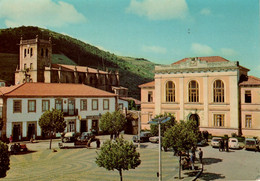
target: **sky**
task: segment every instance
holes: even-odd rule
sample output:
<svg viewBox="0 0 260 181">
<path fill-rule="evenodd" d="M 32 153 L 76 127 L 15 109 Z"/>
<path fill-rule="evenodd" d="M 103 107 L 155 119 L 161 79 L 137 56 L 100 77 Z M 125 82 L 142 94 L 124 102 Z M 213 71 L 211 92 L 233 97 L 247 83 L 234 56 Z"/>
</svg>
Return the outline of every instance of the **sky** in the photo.
<svg viewBox="0 0 260 181">
<path fill-rule="evenodd" d="M 260 31 L 259 0 L 0 0 L 0 28 L 6 28 L 22 26 L 36 26 L 49 29 L 53 31 L 67 35 L 80 40 L 117 55 L 145 58 L 155 63 L 164 64 L 170 64 L 186 57 L 215 56 L 220 56 L 232 61 L 239 61 L 239 64 L 250 69 L 249 75 L 260 77 Z"/>
</svg>

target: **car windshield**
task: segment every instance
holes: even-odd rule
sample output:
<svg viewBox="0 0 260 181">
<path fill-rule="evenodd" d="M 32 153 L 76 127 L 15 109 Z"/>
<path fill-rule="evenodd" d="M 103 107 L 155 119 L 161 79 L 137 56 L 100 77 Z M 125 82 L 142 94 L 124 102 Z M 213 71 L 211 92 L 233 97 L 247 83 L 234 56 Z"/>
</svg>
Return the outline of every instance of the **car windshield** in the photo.
<svg viewBox="0 0 260 181">
<path fill-rule="evenodd" d="M 231 142 L 238 142 L 235 140 L 231 140 Z"/>
<path fill-rule="evenodd" d="M 212 141 L 219 141 L 221 139 L 219 138 L 213 138 Z"/>
</svg>

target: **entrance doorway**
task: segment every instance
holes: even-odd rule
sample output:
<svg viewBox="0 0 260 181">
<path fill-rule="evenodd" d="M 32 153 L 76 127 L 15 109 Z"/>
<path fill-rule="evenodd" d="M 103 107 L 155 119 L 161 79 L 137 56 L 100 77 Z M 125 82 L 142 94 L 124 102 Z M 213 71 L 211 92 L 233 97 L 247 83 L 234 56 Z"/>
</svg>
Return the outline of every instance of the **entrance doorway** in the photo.
<svg viewBox="0 0 260 181">
<path fill-rule="evenodd" d="M 13 130 L 12 131 L 13 141 L 16 141 L 21 140 L 21 135 L 22 131 L 21 127 L 21 123 L 13 123 Z"/>
<path fill-rule="evenodd" d="M 83 132 L 87 132 L 87 121 L 85 120 L 81 120 L 80 132 L 82 133 Z"/>
<path fill-rule="evenodd" d="M 189 116 L 189 120 L 195 121 L 197 126 L 199 127 L 200 123 L 199 125 L 199 116 L 195 113 L 196 114 L 192 114 Z"/>
<path fill-rule="evenodd" d="M 33 138 L 34 140 L 37 134 L 36 133 L 36 123 L 27 123 L 28 127 L 27 125 L 27 138 L 29 139 Z"/>
<path fill-rule="evenodd" d="M 92 120 L 92 132 L 95 134 L 99 133 L 98 132 L 98 120 Z"/>
</svg>

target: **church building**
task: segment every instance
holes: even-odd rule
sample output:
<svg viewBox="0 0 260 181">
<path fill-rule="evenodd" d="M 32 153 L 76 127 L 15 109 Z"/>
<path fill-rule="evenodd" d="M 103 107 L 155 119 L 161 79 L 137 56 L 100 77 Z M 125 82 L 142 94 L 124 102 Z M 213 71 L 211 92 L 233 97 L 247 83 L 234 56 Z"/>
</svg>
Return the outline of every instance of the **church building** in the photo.
<svg viewBox="0 0 260 181">
<path fill-rule="evenodd" d="M 155 72 L 154 81 L 140 85 L 141 91 L 141 115 L 142 129 L 150 129 L 148 121 L 157 115 L 167 113 L 173 113 L 177 120 L 195 120 L 201 131 L 206 130 L 213 135 L 217 135 L 222 136 L 226 134 L 230 136 L 232 133 L 241 134 L 245 136 L 256 136 L 260 137 L 260 79 L 256 77 L 248 75 L 248 69 L 240 65 L 238 61 L 230 61 L 224 58 L 217 56 L 205 57 L 185 58 L 170 65 L 160 66 L 155 66 Z"/>
</svg>

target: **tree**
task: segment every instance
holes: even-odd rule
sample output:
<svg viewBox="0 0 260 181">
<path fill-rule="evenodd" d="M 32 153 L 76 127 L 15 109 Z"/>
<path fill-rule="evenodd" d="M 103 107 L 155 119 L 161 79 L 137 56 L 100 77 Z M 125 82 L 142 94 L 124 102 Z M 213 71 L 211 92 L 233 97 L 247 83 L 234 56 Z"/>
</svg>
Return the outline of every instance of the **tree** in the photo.
<svg viewBox="0 0 260 181">
<path fill-rule="evenodd" d="M 44 133 L 49 133 L 50 135 L 50 147 L 49 147 L 51 150 L 52 137 L 53 133 L 58 132 L 63 132 L 66 126 L 66 122 L 64 120 L 63 114 L 60 110 L 52 109 L 51 111 L 47 111 L 43 113 L 39 120 L 39 124 Z"/>
<path fill-rule="evenodd" d="M 9 166 L 10 164 L 9 154 L 8 151 L 8 146 L 4 143 L 0 141 L 0 178 L 4 178 L 6 175 L 7 170 L 11 169 L 10 168 Z"/>
<path fill-rule="evenodd" d="M 116 111 L 111 113 L 109 112 L 103 114 L 100 120 L 100 124 L 99 126 L 102 131 L 107 132 L 111 135 L 111 140 L 114 134 L 116 138 L 117 137 L 118 137 L 120 132 L 124 130 L 126 125 L 127 121 L 124 115 L 119 111 Z"/>
<path fill-rule="evenodd" d="M 141 160 L 139 159 L 140 155 L 136 150 L 136 148 L 133 144 L 132 142 L 129 142 L 121 138 L 119 138 L 114 141 L 115 140 L 109 140 L 107 141 L 102 145 L 100 153 L 97 153 L 98 156 L 96 158 L 96 163 L 99 167 L 103 167 L 107 169 L 108 170 L 113 170 L 115 169 L 119 171 L 120 179 L 122 181 L 122 171 L 125 170 L 134 169 L 140 165 L 141 164 Z"/>
<path fill-rule="evenodd" d="M 174 126 L 175 122 L 175 118 L 173 114 L 169 113 L 165 113 L 165 114 L 156 115 L 155 118 L 170 117 L 172 118 L 170 120 L 166 122 L 161 124 L 161 135 L 164 136 L 164 132 L 169 128 L 173 126 Z M 158 124 L 151 124 L 150 126 L 151 130 L 151 134 L 155 136 L 158 136 Z"/>
<path fill-rule="evenodd" d="M 165 141 L 165 144 L 169 145 L 169 147 L 173 148 L 173 150 L 177 152 L 180 157 L 179 160 L 179 179 L 181 176 L 181 159 L 182 153 L 187 151 L 193 148 L 195 148 L 199 138 L 199 130 L 197 126 L 195 121 L 190 120 L 186 122 L 185 121 L 181 121 L 177 123 L 172 127 L 171 128 L 166 130 L 163 140 L 164 143 Z"/>
</svg>

